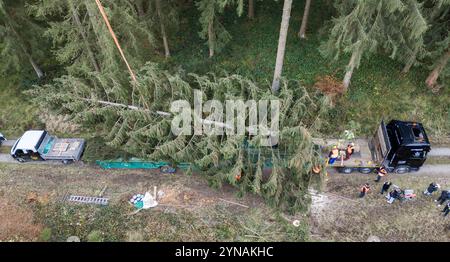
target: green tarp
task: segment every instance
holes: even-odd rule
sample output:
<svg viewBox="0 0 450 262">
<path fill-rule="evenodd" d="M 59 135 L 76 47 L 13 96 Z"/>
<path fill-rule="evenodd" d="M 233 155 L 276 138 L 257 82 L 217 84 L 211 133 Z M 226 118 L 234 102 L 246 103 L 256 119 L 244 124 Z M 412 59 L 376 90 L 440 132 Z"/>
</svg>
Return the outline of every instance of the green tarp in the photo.
<svg viewBox="0 0 450 262">
<path fill-rule="evenodd" d="M 97 160 L 96 163 L 97 164 L 101 167 L 105 169 L 158 169 L 164 166 L 170 166 L 172 165 L 168 162 L 161 161 L 157 162 L 140 160 L 141 159 L 131 159 L 128 161 L 124 161 L 121 159 L 116 159 L 118 160 L 113 160 L 103 161 Z M 177 168 L 183 169 L 187 169 L 190 165 L 189 163 L 178 163 Z"/>
</svg>

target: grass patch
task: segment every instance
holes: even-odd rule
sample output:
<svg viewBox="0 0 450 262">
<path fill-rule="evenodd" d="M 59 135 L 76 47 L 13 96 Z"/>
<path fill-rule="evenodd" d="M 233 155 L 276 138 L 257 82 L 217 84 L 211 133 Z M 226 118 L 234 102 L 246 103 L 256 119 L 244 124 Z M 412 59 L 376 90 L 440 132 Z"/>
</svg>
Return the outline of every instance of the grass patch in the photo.
<svg viewBox="0 0 450 262">
<path fill-rule="evenodd" d="M 11 149 L 10 147 L 2 146 L 0 146 L 0 153 L 3 154 L 9 154 Z"/>
<path fill-rule="evenodd" d="M 39 108 L 33 105 L 21 92 L 24 84 L 19 84 L 15 81 L 5 78 L 0 78 L 0 131 L 7 137 L 19 137 L 25 130 L 36 128 L 42 128 L 43 124 L 38 119 Z"/>
<path fill-rule="evenodd" d="M 197 211 L 190 211 L 182 209 L 170 210 L 156 210 L 144 211 L 132 216 L 128 215 L 132 210 L 128 204 L 124 203 L 101 207 L 95 206 L 54 203 L 46 206 L 35 205 L 35 217 L 47 227 L 41 234 L 41 241 L 66 241 L 69 236 L 78 236 L 82 242 L 139 241 L 163 242 L 172 241 L 255 241 L 306 241 L 308 237 L 308 224 L 304 221 L 297 228 L 276 213 L 253 210 L 237 213 L 220 206 Z"/>
<path fill-rule="evenodd" d="M 450 164 L 450 157 L 440 156 L 432 156 L 427 158 L 426 163 L 428 165 L 435 165 L 446 164 Z"/>
<path fill-rule="evenodd" d="M 43 222 L 50 230 L 50 237 L 47 236 L 47 240 L 65 242 L 69 236 L 77 236 L 83 241 L 119 241 L 124 239 L 127 225 L 126 213 L 123 207 L 113 205 L 104 207 L 100 207 L 89 205 L 74 205 L 59 203 L 44 206 L 38 205 L 35 208 L 35 214 L 38 220 Z"/>
</svg>

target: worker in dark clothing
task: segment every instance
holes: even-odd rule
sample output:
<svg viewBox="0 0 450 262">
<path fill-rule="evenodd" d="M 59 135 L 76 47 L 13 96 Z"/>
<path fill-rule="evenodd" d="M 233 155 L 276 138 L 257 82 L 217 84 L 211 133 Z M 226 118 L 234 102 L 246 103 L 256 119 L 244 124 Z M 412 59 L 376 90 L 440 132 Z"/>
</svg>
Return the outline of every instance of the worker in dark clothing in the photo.
<svg viewBox="0 0 450 262">
<path fill-rule="evenodd" d="M 380 194 L 383 194 L 388 191 L 390 187 L 392 184 L 392 183 L 393 182 L 387 181 L 383 184 Z"/>
<path fill-rule="evenodd" d="M 362 198 L 370 191 L 370 186 L 367 182 L 360 190 L 360 193 L 359 197 Z"/>
<path fill-rule="evenodd" d="M 434 192 L 437 191 L 440 187 L 440 185 L 435 183 L 436 182 L 432 182 L 428 187 L 428 188 L 422 193 L 426 195 L 430 195 Z"/>
<path fill-rule="evenodd" d="M 449 201 L 445 207 L 441 212 L 444 212 L 444 217 L 448 215 L 450 211 L 450 203 Z"/>
<path fill-rule="evenodd" d="M 439 202 L 439 204 L 437 205 L 441 206 L 446 200 L 450 199 L 450 190 L 443 190 L 441 193 L 441 194 L 437 200 L 435 200 L 435 202 Z"/>
<path fill-rule="evenodd" d="M 389 193 L 389 198 L 387 202 L 390 204 L 392 204 L 393 203 L 395 199 L 399 199 L 401 194 L 401 191 L 398 187 L 396 188 Z"/>
<path fill-rule="evenodd" d="M 383 177 L 387 175 L 387 170 L 383 167 L 385 166 L 379 166 L 381 167 L 377 168 L 377 177 L 375 181 L 375 182 L 379 182 L 381 179 Z"/>
</svg>

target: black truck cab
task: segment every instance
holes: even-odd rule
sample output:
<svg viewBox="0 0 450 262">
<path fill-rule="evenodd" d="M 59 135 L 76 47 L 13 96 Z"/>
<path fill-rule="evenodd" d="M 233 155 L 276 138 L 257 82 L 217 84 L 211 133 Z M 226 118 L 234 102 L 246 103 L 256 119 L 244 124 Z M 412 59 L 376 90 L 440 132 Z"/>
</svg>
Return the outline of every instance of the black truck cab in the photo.
<svg viewBox="0 0 450 262">
<path fill-rule="evenodd" d="M 386 126 L 386 130 L 388 138 L 387 145 L 388 150 L 383 162 L 383 165 L 388 168 L 391 172 L 394 171 L 398 173 L 405 173 L 411 171 L 417 171 L 424 163 L 427 157 L 427 153 L 431 150 L 431 146 L 424 128 L 421 123 L 413 122 L 407 122 L 396 120 L 391 120 Z"/>
</svg>

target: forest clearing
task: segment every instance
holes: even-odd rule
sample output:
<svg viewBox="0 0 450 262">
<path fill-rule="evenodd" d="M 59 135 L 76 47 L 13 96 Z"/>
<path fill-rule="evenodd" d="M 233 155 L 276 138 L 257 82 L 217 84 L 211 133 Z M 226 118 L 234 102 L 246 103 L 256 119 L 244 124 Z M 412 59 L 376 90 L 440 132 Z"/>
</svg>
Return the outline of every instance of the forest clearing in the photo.
<svg viewBox="0 0 450 262">
<path fill-rule="evenodd" d="M 378 1 L 282 0 L 0 0 L 0 132 L 9 140 L 0 149 L 0 241 L 29 241 L 64 242 L 73 235 L 84 242 L 134 241 L 319 242 L 362 242 L 374 239 L 385 242 L 450 241 L 450 224 L 434 201 L 444 191 L 450 188 L 450 0 L 382 0 Z M 156 169 L 101 169 L 96 161 L 114 161 L 127 163 L 136 159 L 152 163 L 163 162 L 175 167 L 181 163 L 190 163 L 186 169 L 177 168 L 173 175 Z M 403 189 L 413 189 L 417 196 L 411 201 L 387 203 L 379 191 L 386 180 Z M 145 210 L 130 203 L 130 198 L 153 191 L 154 187 L 163 192 L 157 206 Z M 98 197 L 103 194 L 110 200 L 106 206 L 70 203 L 66 198 L 70 195 Z M 53 135 L 32 138 L 20 140 L 28 130 L 45 130 Z M 344 158 L 353 164 L 349 173 L 366 168 L 367 174 L 344 174 L 331 169 L 344 170 Z M 431 197 L 421 194 L 431 182 L 441 185 Z M 66 155 L 73 164 L 61 165 L 65 151 L 72 147 L 77 155 Z M 378 183 L 373 181 L 384 167 L 389 173 Z M 358 197 L 364 183 L 370 183 L 371 191 Z M 329 144 L 317 146 L 316 138 L 333 140 Z M 262 111 L 261 101 L 269 101 L 270 111 Z M 397 175 L 399 165 L 405 171 L 420 171 Z M 196 92 L 202 93 L 199 111 Z M 209 135 L 208 130 L 220 130 L 219 135 Z M 244 133 L 232 133 L 243 125 Z M 241 102 L 228 107 L 228 101 Z"/>
<path fill-rule="evenodd" d="M 373 175 L 353 174 L 349 175 L 331 174 L 322 193 L 325 197 L 320 204 L 313 201 L 311 212 L 291 216 L 272 211 L 259 196 L 249 195 L 237 197 L 233 187 L 225 186 L 220 189 L 212 189 L 197 175 L 187 176 L 180 173 L 168 174 L 138 170 L 134 171 L 103 170 L 96 167 L 59 166 L 49 169 L 41 165 L 28 165 L 0 164 L 0 197 L 2 204 L 9 207 L 1 209 L 2 227 L 1 241 L 65 241 L 71 236 L 77 236 L 83 241 L 276 241 L 367 241 L 369 237 L 376 236 L 382 241 L 449 241 L 449 227 L 432 198 L 420 197 L 413 202 L 388 204 L 377 188 L 365 199 L 357 199 L 357 187 Z M 430 181 L 446 184 L 450 183 L 450 173 L 449 172 L 420 173 L 411 176 L 395 175 L 389 180 L 406 188 L 412 188 L 419 194 Z M 131 215 L 134 209 L 127 201 L 135 193 L 151 189 L 156 186 L 166 194 L 157 207 Z M 105 208 L 62 201 L 65 194 L 96 195 L 106 185 L 105 195 L 110 199 L 110 205 Z M 301 222 L 299 227 L 293 225 L 294 220 Z M 237 204 L 225 202 L 222 198 Z"/>
</svg>

